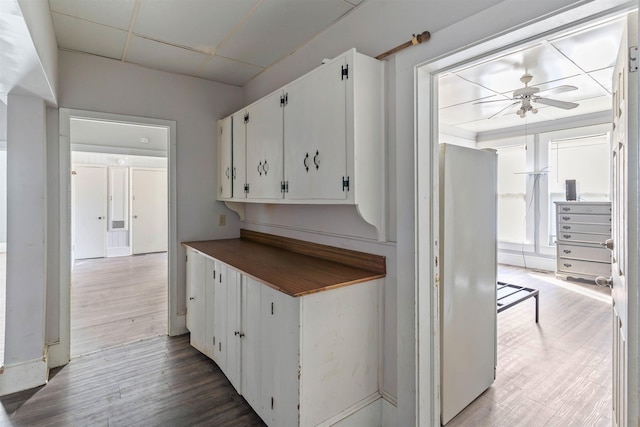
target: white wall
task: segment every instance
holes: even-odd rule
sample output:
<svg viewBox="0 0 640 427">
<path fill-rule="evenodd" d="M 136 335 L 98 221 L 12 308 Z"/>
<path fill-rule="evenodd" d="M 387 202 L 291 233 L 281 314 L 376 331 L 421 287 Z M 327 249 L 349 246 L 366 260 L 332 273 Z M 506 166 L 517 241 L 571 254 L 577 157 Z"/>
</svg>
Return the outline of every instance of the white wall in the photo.
<svg viewBox="0 0 640 427">
<path fill-rule="evenodd" d="M 41 98 L 9 94 L 8 101 L 7 133 L 8 145 L 8 240 L 11 248 L 7 256 L 6 323 L 5 348 L 5 372 L 0 378 L 0 395 L 41 384 L 46 380 L 46 365 L 44 361 L 45 337 L 46 251 L 47 239 L 46 110 L 44 102 Z"/>
<path fill-rule="evenodd" d="M 385 319 L 385 356 L 384 389 L 397 397 L 397 418 L 394 425 L 415 425 L 419 412 L 421 425 L 431 425 L 429 414 L 435 413 L 428 384 L 421 385 L 422 395 L 417 395 L 417 373 L 419 369 L 429 371 L 431 355 L 420 353 L 421 362 L 428 366 L 419 366 L 416 357 L 416 323 L 426 321 L 421 326 L 422 340 L 428 339 L 430 313 L 422 313 L 419 320 L 416 311 L 416 294 L 417 286 L 430 288 L 430 277 L 423 277 L 424 283 L 416 284 L 416 216 L 415 122 L 416 112 L 415 66 L 474 45 L 508 31 L 515 30 L 550 14 L 582 4 L 603 3 L 598 1 L 548 0 L 525 2 L 518 0 L 464 2 L 464 7 L 455 1 L 455 10 L 444 16 L 437 9 L 450 2 L 407 2 L 403 5 L 397 5 L 393 2 L 370 0 L 293 54 L 249 82 L 245 87 L 244 98 L 247 103 L 258 98 L 296 78 L 318 65 L 322 57 L 332 57 L 353 46 L 350 35 L 355 31 L 370 35 L 366 46 L 355 46 L 359 51 L 374 56 L 404 41 L 397 34 L 407 34 L 407 30 L 419 32 L 425 29 L 431 31 L 431 41 L 415 46 L 389 58 L 387 70 L 387 109 L 389 156 L 389 187 L 391 192 L 390 219 L 395 225 L 391 238 L 398 246 L 390 251 L 388 262 L 396 273 L 387 277 L 385 285 L 390 291 L 385 300 L 385 312 L 395 316 L 395 320 Z M 309 240 L 321 240 L 325 243 L 351 246 L 366 246 L 374 253 L 386 252 L 390 247 L 371 243 L 366 245 L 350 240 L 344 243 L 339 236 L 331 237 L 319 235 L 309 235 Z M 421 171 L 427 176 L 431 173 L 430 164 L 420 164 Z M 428 186 L 420 196 L 428 202 L 430 190 Z M 335 213 L 332 220 L 338 222 L 342 219 L 342 213 Z M 433 236 L 427 233 L 420 236 L 429 243 Z M 607 1 L 610 6 L 623 1 Z M 305 228 L 312 230 L 315 225 L 307 224 Z M 395 310 L 387 309 L 391 304 L 396 305 Z"/>
<path fill-rule="evenodd" d="M 59 51 L 59 107 L 171 120 L 177 123 L 176 159 L 177 179 L 177 219 L 178 247 L 174 248 L 178 254 L 178 288 L 177 305 L 179 312 L 184 313 L 185 307 L 185 254 L 180 242 L 184 241 L 234 237 L 238 236 L 239 225 L 235 218 L 225 206 L 215 200 L 216 176 L 216 120 L 236 110 L 241 104 L 241 89 L 205 80 L 152 70 L 118 61 L 82 54 Z M 218 214 L 227 213 L 227 226 L 221 227 L 217 224 Z"/>
</svg>

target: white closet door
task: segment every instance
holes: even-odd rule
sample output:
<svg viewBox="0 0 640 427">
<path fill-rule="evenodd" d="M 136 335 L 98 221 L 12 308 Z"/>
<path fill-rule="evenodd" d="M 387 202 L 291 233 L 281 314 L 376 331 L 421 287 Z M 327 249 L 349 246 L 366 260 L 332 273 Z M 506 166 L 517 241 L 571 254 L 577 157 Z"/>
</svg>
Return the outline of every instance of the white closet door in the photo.
<svg viewBox="0 0 640 427">
<path fill-rule="evenodd" d="M 132 199 L 131 203 L 132 219 L 132 254 L 138 254 L 167 251 L 168 243 L 168 187 L 166 170 L 156 169 L 131 169 L 131 175 Z"/>
<path fill-rule="evenodd" d="M 98 258 L 106 256 L 107 219 L 107 168 L 103 166 L 75 166 L 73 178 L 73 222 L 74 244 L 74 259 Z"/>
</svg>

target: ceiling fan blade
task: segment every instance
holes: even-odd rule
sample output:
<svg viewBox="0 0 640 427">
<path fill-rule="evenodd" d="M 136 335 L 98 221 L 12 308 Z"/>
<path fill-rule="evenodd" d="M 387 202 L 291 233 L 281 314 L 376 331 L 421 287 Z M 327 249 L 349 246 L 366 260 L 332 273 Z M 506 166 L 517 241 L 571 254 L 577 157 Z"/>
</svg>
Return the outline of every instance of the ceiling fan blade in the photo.
<svg viewBox="0 0 640 427">
<path fill-rule="evenodd" d="M 500 102 L 509 101 L 514 101 L 511 99 L 506 98 L 502 99 L 493 100 L 483 101 L 478 101 L 471 104 L 473 105 L 488 103 Z"/>
<path fill-rule="evenodd" d="M 494 114 L 487 118 L 490 119 L 500 117 L 506 114 L 512 110 L 513 110 L 513 107 L 520 104 L 520 101 L 516 101 Z"/>
<path fill-rule="evenodd" d="M 546 98 L 534 98 L 533 101 L 542 104 L 559 108 L 566 109 L 571 109 L 576 108 L 579 104 L 575 103 Z"/>
<path fill-rule="evenodd" d="M 569 85 L 561 85 L 563 86 L 559 86 L 541 91 L 537 95 L 543 97 L 549 95 L 557 94 L 576 90 L 579 89 L 575 86 Z"/>
</svg>

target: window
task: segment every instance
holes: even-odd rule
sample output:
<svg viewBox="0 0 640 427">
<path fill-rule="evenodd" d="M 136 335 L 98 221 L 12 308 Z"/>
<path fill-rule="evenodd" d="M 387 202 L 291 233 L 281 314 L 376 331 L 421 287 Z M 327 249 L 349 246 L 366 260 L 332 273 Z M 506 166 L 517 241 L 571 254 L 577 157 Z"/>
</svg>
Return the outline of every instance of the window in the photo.
<svg viewBox="0 0 640 427">
<path fill-rule="evenodd" d="M 526 213 L 527 209 L 526 184 L 526 152 L 524 144 L 517 146 L 497 148 L 498 162 L 498 181 L 497 185 L 498 205 L 498 241 L 523 244 L 526 240 Z"/>
<path fill-rule="evenodd" d="M 577 199 L 589 201 L 610 201 L 610 147 L 608 134 L 597 135 L 576 138 L 549 140 L 549 147 L 548 186 L 549 208 L 549 243 L 553 244 L 555 240 L 555 201 L 565 200 L 565 180 L 576 179 Z"/>
</svg>

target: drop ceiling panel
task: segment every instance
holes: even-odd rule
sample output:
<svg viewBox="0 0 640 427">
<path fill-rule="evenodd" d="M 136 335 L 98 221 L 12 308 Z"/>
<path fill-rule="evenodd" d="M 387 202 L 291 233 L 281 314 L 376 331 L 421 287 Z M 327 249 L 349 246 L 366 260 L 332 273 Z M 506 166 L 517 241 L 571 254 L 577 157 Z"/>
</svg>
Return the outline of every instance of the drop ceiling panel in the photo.
<svg viewBox="0 0 640 427">
<path fill-rule="evenodd" d="M 607 90 L 611 94 L 613 90 L 612 87 L 613 72 L 614 68 L 613 67 L 605 69 L 596 71 L 589 73 L 590 76 Z"/>
<path fill-rule="evenodd" d="M 588 72 L 614 66 L 622 35 L 623 27 L 623 21 L 616 20 L 594 28 L 576 33 L 558 40 L 552 41 L 552 44 L 578 66 Z"/>
<path fill-rule="evenodd" d="M 475 84 L 461 78 L 455 74 L 449 74 L 439 78 L 439 90 L 438 95 L 441 100 L 440 107 L 443 108 L 462 103 L 489 97 L 490 97 L 496 94 L 494 92 Z"/>
<path fill-rule="evenodd" d="M 203 54 L 135 36 L 131 38 L 127 54 L 127 61 L 155 69 L 182 74 L 189 74 L 193 75 L 208 57 Z"/>
<path fill-rule="evenodd" d="M 202 77 L 224 83 L 240 86 L 250 79 L 254 77 L 264 69 L 251 64 L 244 63 L 216 55 L 203 67 L 199 74 Z"/>
<path fill-rule="evenodd" d="M 214 53 L 217 46 L 225 37 L 251 9 L 256 4 L 258 0 L 220 0 L 216 1 L 206 0 L 172 1 L 142 0 L 134 28 L 136 34 L 141 35 L 177 45 L 189 47 L 208 53 Z"/>
<path fill-rule="evenodd" d="M 50 10 L 71 16 L 84 19 L 125 30 L 129 28 L 136 0 L 49 0 Z"/>
<path fill-rule="evenodd" d="M 110 27 L 93 23 L 88 21 L 56 13 L 52 13 L 54 29 L 57 35 L 58 47 L 73 50 L 115 59 L 121 59 L 127 36 L 127 32 Z"/>
<path fill-rule="evenodd" d="M 350 10 L 353 6 L 341 0 L 303 1 L 273 0 L 263 2 L 237 32 L 219 50 L 220 55 L 264 67 L 269 66 L 281 58 L 291 53 L 298 47 L 302 45 L 312 37 L 326 28 L 333 22 Z"/>
<path fill-rule="evenodd" d="M 546 43 L 505 56 L 490 62 L 485 63 L 463 70 L 458 73 L 464 79 L 500 93 L 510 92 L 523 86 L 519 79 L 526 71 L 533 76 L 530 86 L 536 86 L 543 83 L 581 74 L 582 70 L 551 46 Z"/>
</svg>

